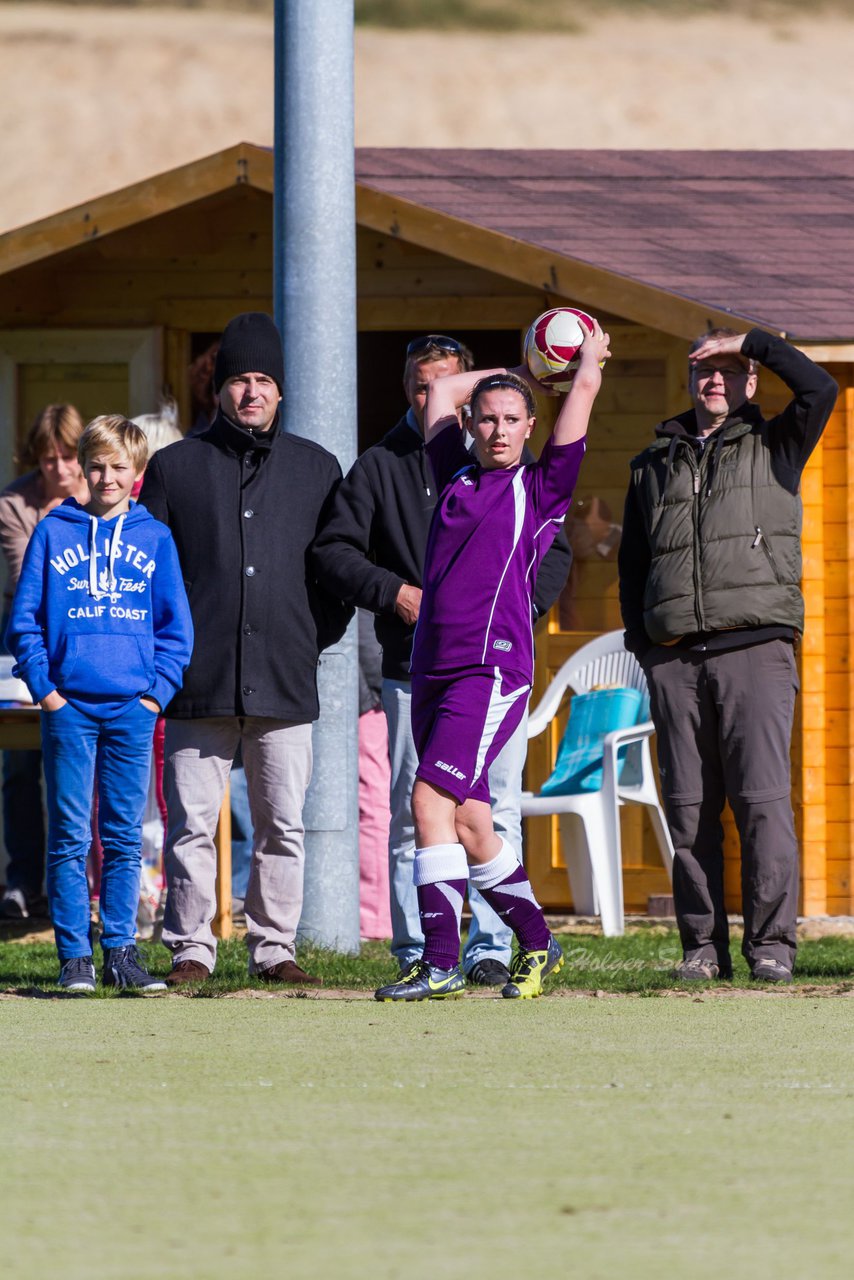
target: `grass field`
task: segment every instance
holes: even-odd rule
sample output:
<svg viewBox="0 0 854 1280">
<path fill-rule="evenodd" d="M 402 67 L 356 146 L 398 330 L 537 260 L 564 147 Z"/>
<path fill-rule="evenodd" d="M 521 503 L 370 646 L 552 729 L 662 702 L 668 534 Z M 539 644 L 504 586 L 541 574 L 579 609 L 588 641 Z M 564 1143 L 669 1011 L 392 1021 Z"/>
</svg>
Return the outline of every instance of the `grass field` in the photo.
<svg viewBox="0 0 854 1280">
<path fill-rule="evenodd" d="M 630 926 L 624 937 L 604 938 L 596 925 L 559 934 L 567 964 L 550 982 L 550 989 L 658 995 L 674 988 L 670 972 L 681 954 L 677 932 L 670 924 L 644 923 Z M 301 951 L 302 964 L 323 979 L 325 986 L 367 992 L 392 979 L 396 971 L 385 943 L 365 943 L 358 958 L 320 951 Z M 799 945 L 795 977 L 799 990 L 825 989 L 854 991 L 854 937 L 849 929 L 848 934 L 803 940 Z M 0 940 L 0 988 L 25 993 L 31 988 L 53 991 L 58 968 L 53 942 L 17 942 Z M 247 989 L 266 990 L 262 983 L 248 979 L 244 942 L 236 938 L 220 945 L 215 977 L 197 990 L 200 997 L 219 996 Z M 741 939 L 737 928 L 733 928 L 734 987 L 749 986 L 748 968 L 738 951 Z M 169 953 L 160 945 L 147 945 L 142 948 L 153 972 L 165 974 L 169 968 Z M 13 936 L 16 926 L 0 926 L 0 938 Z M 99 991 L 100 998 L 115 999 L 114 993 Z"/>
<path fill-rule="evenodd" d="M 579 934 L 562 937 L 569 962 L 549 997 L 520 1005 L 485 995 L 445 1004 L 377 1005 L 366 996 L 390 972 L 386 948 L 376 945 L 359 960 L 316 953 L 305 958 L 328 982 L 351 989 L 336 999 L 284 997 L 247 984 L 242 943 L 223 946 L 212 999 L 50 998 L 56 961 L 49 944 L 0 944 L 0 1115 L 4 1274 L 18 1278 L 253 1278 L 273 1267 L 288 1280 L 506 1280 L 555 1271 L 585 1280 L 679 1276 L 834 1280 L 850 1274 L 854 1238 L 850 1190 L 854 1173 L 854 940 L 833 937 L 801 944 L 798 995 L 732 993 L 720 998 L 701 986 L 672 997 L 673 930 L 647 927 L 617 940 Z M 151 947 L 152 968 L 167 968 L 165 950 Z"/>
<path fill-rule="evenodd" d="M 555 1273 L 577 1277 L 775 1277 L 829 1280 L 850 1275 L 854 1028 L 850 999 L 752 999 L 556 998 L 520 1005 L 490 1000 L 398 1007 L 353 1000 L 7 1000 L 1 1003 L 4 1274 L 30 1278 L 256 1277 L 270 1269 L 293 1280 L 506 1279 Z"/>
</svg>

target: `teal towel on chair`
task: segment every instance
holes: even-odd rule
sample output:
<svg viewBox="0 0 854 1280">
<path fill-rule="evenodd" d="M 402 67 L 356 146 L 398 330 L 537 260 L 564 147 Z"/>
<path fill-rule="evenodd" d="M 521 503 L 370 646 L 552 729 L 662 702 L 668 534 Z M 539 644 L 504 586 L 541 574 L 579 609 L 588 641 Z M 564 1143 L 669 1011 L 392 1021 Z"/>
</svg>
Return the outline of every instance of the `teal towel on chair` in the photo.
<svg viewBox="0 0 854 1280">
<path fill-rule="evenodd" d="M 603 739 L 606 734 L 617 729 L 629 728 L 637 723 L 645 701 L 643 692 L 629 688 L 612 688 L 577 694 L 572 698 L 568 722 L 559 749 L 553 773 L 540 789 L 542 795 L 568 795 L 600 790 L 603 782 Z M 624 764 L 628 747 L 618 749 L 618 765 Z"/>
</svg>

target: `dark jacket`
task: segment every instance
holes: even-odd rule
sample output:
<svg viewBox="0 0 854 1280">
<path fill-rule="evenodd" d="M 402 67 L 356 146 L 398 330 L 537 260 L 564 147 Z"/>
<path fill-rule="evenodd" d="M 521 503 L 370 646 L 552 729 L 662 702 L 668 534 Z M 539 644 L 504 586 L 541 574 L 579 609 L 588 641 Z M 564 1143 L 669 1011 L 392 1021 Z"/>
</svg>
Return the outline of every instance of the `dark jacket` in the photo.
<svg viewBox="0 0 854 1280">
<path fill-rule="evenodd" d="M 373 623 L 373 616 L 367 610 L 358 610 L 358 618 L 359 716 L 380 706 L 382 683 L 381 664 L 382 656 L 380 647 L 376 639 Z"/>
<path fill-rule="evenodd" d="M 632 462 L 619 557 L 620 593 L 627 647 L 640 656 L 652 645 L 686 637 L 688 645 L 701 638 L 706 648 L 734 647 L 786 629 L 789 635 L 803 630 L 803 602 L 800 591 L 801 474 L 833 408 L 838 388 L 831 377 L 787 342 L 758 330 L 749 332 L 741 352 L 780 376 L 796 395 L 784 411 L 766 422 L 757 405 L 745 404 L 712 435 L 698 438 L 694 410 L 657 426 L 657 440 Z"/>
<path fill-rule="evenodd" d="M 158 451 L 147 468 L 140 499 L 156 518 L 169 526 L 175 539 L 195 627 L 195 648 L 182 688 L 167 709 L 173 719 L 251 715 L 304 723 L 318 718 L 316 671 L 320 651 L 342 635 L 352 611 L 316 586 L 308 561 L 310 547 L 325 518 L 341 474 L 336 458 L 315 443 L 277 430 L 267 437 L 256 437 L 219 414 L 208 431 Z"/>
<path fill-rule="evenodd" d="M 375 630 L 383 651 L 382 676 L 392 679 L 408 679 L 414 630 L 395 614 L 395 600 L 404 583 L 421 588 L 427 537 L 437 498 L 436 486 L 422 437 L 404 417 L 384 438 L 359 457 L 338 489 L 330 515 L 314 547 L 314 563 L 318 576 L 327 588 L 349 602 L 376 614 Z M 572 555 L 562 530 L 544 559 L 537 578 L 534 601 L 538 617 L 551 607 L 566 583 Z"/>
</svg>

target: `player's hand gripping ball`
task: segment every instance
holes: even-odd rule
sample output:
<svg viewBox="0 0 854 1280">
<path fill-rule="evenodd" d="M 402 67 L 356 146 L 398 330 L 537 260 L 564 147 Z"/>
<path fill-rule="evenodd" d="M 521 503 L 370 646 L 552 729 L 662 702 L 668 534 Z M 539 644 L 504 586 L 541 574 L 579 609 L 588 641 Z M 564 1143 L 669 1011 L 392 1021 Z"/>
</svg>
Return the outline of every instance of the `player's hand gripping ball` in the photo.
<svg viewBox="0 0 854 1280">
<path fill-rule="evenodd" d="M 568 391 L 580 362 L 580 350 L 586 331 L 594 333 L 594 320 L 588 313 L 573 307 L 558 307 L 544 312 L 531 325 L 526 335 L 524 346 L 525 359 L 532 376 L 543 386 L 559 391 Z"/>
</svg>

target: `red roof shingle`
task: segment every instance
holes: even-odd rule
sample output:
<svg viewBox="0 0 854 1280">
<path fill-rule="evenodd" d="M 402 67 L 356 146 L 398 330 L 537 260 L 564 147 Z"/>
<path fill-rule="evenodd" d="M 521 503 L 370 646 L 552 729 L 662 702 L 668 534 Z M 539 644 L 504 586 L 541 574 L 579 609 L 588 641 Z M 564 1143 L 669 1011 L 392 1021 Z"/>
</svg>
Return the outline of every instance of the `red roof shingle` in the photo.
<svg viewBox="0 0 854 1280">
<path fill-rule="evenodd" d="M 677 151 L 494 151 L 361 148 L 357 153 L 357 178 L 360 184 L 566 257 L 783 332 L 802 341 L 854 341 L 854 151 L 681 152 Z"/>
</svg>

